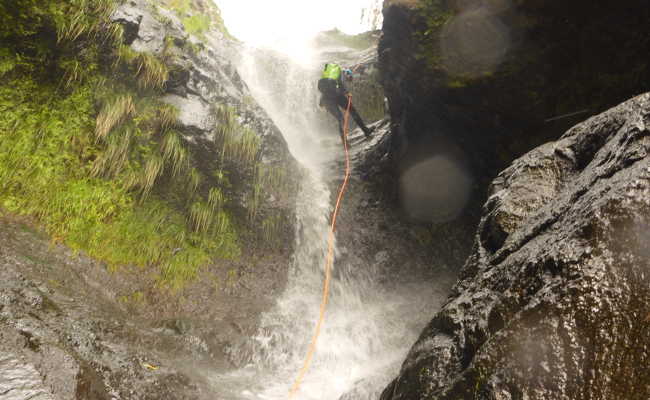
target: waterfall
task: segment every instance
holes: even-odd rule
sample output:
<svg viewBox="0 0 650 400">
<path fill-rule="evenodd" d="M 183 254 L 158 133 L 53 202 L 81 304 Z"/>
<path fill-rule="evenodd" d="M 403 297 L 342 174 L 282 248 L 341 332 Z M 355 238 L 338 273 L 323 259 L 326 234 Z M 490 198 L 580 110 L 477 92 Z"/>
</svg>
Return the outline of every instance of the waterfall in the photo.
<svg viewBox="0 0 650 400">
<path fill-rule="evenodd" d="M 323 62 L 317 53 L 312 53 L 309 62 L 298 63 L 271 51 L 250 48 L 242 52 L 238 68 L 255 98 L 268 113 L 283 133 L 295 158 L 305 166 L 307 170 L 297 204 L 297 230 L 294 256 L 286 289 L 269 312 L 262 316 L 257 334 L 232 350 L 232 357 L 241 363 L 242 368 L 213 378 L 226 399 L 286 399 L 289 389 L 302 365 L 318 316 L 322 293 L 329 218 L 332 209 L 330 183 L 342 177 L 340 162 L 343 156 L 334 119 L 319 109 L 316 84 Z M 330 399 L 368 400 L 378 398 L 380 391 L 399 370 L 400 362 L 431 315 L 428 311 L 436 297 L 434 286 L 421 282 L 403 286 L 381 284 L 376 265 L 354 265 L 336 262 L 326 318 L 312 366 L 307 375 L 297 398 L 305 400 Z"/>
<path fill-rule="evenodd" d="M 309 46 L 304 38 L 296 37 L 294 41 L 280 43 L 283 52 L 246 47 L 239 53 L 238 70 L 256 100 L 266 111 L 282 132 L 293 155 L 306 169 L 296 208 L 297 224 L 294 254 L 285 291 L 268 312 L 262 315 L 257 333 L 231 349 L 231 357 L 241 367 L 234 371 L 217 373 L 211 378 L 216 390 L 224 400 L 262 399 L 275 400 L 286 399 L 290 388 L 303 364 L 319 313 L 322 294 L 332 192 L 344 172 L 340 168 L 343 156 L 335 120 L 318 107 L 319 96 L 316 85 L 326 56 Z M 445 297 L 436 291 L 436 285 L 416 280 L 412 283 L 387 284 L 378 272 L 378 266 L 386 261 L 380 258 L 374 263 L 353 264 L 337 256 L 326 317 L 312 365 L 304 380 L 297 398 L 303 400 L 364 400 L 377 399 L 381 391 L 398 372 L 401 362 L 432 314 L 432 308 Z M 337 249 L 336 254 L 343 251 L 355 252 L 346 245 Z M 368 4 L 378 4 L 376 0 L 367 0 Z"/>
</svg>

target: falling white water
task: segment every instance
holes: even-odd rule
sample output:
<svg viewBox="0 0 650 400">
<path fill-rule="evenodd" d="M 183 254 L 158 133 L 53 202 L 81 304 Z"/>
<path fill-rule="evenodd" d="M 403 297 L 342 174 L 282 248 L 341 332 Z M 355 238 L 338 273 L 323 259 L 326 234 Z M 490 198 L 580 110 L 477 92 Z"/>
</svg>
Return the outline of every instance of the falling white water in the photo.
<svg viewBox="0 0 650 400">
<path fill-rule="evenodd" d="M 321 301 L 332 194 L 327 182 L 343 175 L 336 162 L 342 157 L 336 124 L 331 117 L 319 109 L 316 83 L 323 60 L 301 39 L 288 46 L 284 43 L 276 47 L 280 52 L 250 47 L 241 53 L 238 69 L 256 99 L 280 128 L 294 156 L 308 171 L 299 194 L 296 212 L 298 225 L 294 255 L 287 288 L 269 312 L 262 316 L 257 334 L 233 350 L 233 357 L 243 362 L 244 366 L 238 370 L 213 376 L 213 383 L 224 400 L 264 399 L 273 400 L 287 399 L 289 390 L 302 366 L 318 315 Z M 348 400 L 364 400 L 377 399 L 381 391 L 397 373 L 407 351 L 431 315 L 432 302 L 441 297 L 432 285 L 421 282 L 397 287 L 381 284 L 377 270 L 381 259 L 375 265 L 336 265 L 325 323 L 313 362 L 296 399 L 303 400 L 337 400 L 343 396 Z M 233 26 L 239 22 L 226 12 L 224 16 Z M 275 25 L 291 24 L 282 20 L 274 20 Z M 292 21 L 302 17 L 292 15 Z M 312 5 L 311 1 L 299 0 Z"/>
</svg>

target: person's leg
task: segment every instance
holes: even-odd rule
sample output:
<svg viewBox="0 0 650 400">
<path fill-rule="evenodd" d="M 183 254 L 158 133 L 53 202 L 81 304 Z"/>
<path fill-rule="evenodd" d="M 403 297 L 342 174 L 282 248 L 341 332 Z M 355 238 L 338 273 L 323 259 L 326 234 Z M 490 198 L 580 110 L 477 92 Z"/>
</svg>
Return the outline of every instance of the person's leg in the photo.
<svg viewBox="0 0 650 400">
<path fill-rule="evenodd" d="M 358 113 L 353 104 L 350 104 L 350 114 L 356 123 L 364 133 L 367 138 L 372 132 L 365 124 L 361 117 Z M 346 111 L 348 106 L 349 101 L 347 96 L 341 94 L 337 99 L 338 105 Z"/>
<path fill-rule="evenodd" d="M 369 136 L 372 132 L 365 124 L 361 117 L 356 110 L 352 104 L 351 107 L 350 112 L 357 125 L 359 126 L 366 136 Z"/>
<path fill-rule="evenodd" d="M 343 115 L 334 99 L 325 97 L 324 96 L 323 101 L 324 106 L 328 112 L 334 116 L 337 120 L 339 128 L 341 139 L 343 136 L 343 122 L 344 120 Z"/>
</svg>

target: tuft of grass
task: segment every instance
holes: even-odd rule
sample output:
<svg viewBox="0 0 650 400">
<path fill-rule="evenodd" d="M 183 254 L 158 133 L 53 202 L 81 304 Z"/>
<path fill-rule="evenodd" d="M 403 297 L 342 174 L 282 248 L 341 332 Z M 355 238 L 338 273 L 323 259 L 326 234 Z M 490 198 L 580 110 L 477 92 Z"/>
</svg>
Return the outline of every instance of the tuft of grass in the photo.
<svg viewBox="0 0 650 400">
<path fill-rule="evenodd" d="M 178 14 L 182 16 L 187 14 L 190 12 L 191 8 L 191 0 L 169 0 L 168 2 L 168 6 Z"/>
<path fill-rule="evenodd" d="M 140 53 L 138 58 L 136 60 L 136 74 L 138 77 L 138 85 L 143 89 L 162 89 L 169 78 L 169 71 L 165 64 L 153 55 L 148 53 Z"/>
<path fill-rule="evenodd" d="M 113 129 L 114 128 L 124 122 L 136 112 L 135 104 L 132 96 L 127 94 L 128 95 L 121 95 L 107 102 L 102 109 L 97 117 L 96 122 L 95 136 L 97 141 L 104 140 Z"/>
<path fill-rule="evenodd" d="M 237 120 L 236 112 L 230 107 L 221 105 L 216 107 L 217 128 L 214 133 L 215 142 L 221 150 L 221 156 L 222 160 L 239 164 L 243 168 L 250 168 L 254 167 L 259 154 L 261 141 L 259 136 L 256 132 L 249 128 L 241 125 Z"/>
<path fill-rule="evenodd" d="M 128 161 L 133 139 L 132 129 L 129 127 L 123 127 L 108 138 L 105 150 L 99 154 L 92 166 L 91 176 L 96 177 L 113 177 L 121 173 Z"/>
<path fill-rule="evenodd" d="M 194 229 L 197 232 L 206 233 L 210 228 L 212 226 L 214 214 L 214 209 L 208 204 L 204 202 L 195 202 L 190 209 L 190 219 Z"/>
<path fill-rule="evenodd" d="M 262 220 L 262 235 L 264 240 L 268 243 L 272 244 L 277 242 L 280 235 L 279 235 L 282 229 L 282 217 L 279 215 L 272 215 Z"/>
<path fill-rule="evenodd" d="M 124 63 L 128 65 L 134 64 L 139 55 L 139 53 L 134 50 L 129 46 L 124 44 L 122 44 L 115 48 L 114 55 L 114 63 L 113 67 L 116 68 L 120 63 Z"/>
<path fill-rule="evenodd" d="M 165 104 L 158 107 L 158 114 L 157 119 L 159 122 L 159 131 L 164 132 L 168 130 L 173 129 L 177 127 L 178 123 L 179 110 L 175 107 L 169 104 Z"/>
<path fill-rule="evenodd" d="M 108 43 L 115 47 L 119 47 L 119 46 L 123 45 L 124 39 L 124 28 L 122 24 L 114 23 L 107 27 L 106 35 L 106 39 Z"/>
<path fill-rule="evenodd" d="M 256 181 L 253 185 L 252 190 L 249 195 L 247 204 L 248 216 L 250 222 L 254 221 L 257 217 L 259 213 L 261 207 L 264 190 L 263 186 L 260 182 Z"/>
<path fill-rule="evenodd" d="M 203 180 L 202 176 L 199 171 L 195 168 L 192 168 L 189 173 L 188 180 L 188 192 L 192 194 L 196 193 L 201 184 Z"/>
<path fill-rule="evenodd" d="M 205 234 L 210 233 L 217 236 L 223 235 L 229 231 L 230 225 L 230 220 L 226 213 L 219 209 L 209 202 L 199 201 L 192 204 L 190 208 L 190 220 L 196 233 Z"/>
<path fill-rule="evenodd" d="M 226 38 L 234 39 L 225 26 L 220 10 L 214 2 L 209 0 L 166 0 L 165 5 L 172 10 L 181 18 L 186 30 L 189 34 L 197 36 L 200 40 L 205 40 L 205 33 L 214 27 L 220 31 Z"/>
<path fill-rule="evenodd" d="M 81 82 L 86 75 L 83 64 L 78 60 L 74 59 L 64 61 L 61 65 L 65 72 L 63 80 L 66 88 L 70 87 L 74 83 Z"/>
<path fill-rule="evenodd" d="M 115 51 L 115 59 L 114 66 L 116 67 L 122 63 L 132 69 L 133 75 L 137 77 L 137 84 L 140 89 L 149 89 L 158 90 L 162 89 L 169 78 L 169 70 L 163 61 L 159 60 L 155 55 L 148 53 L 142 53 L 134 51 L 131 47 L 121 44 Z"/>
<path fill-rule="evenodd" d="M 219 188 L 214 187 L 210 189 L 208 196 L 208 203 L 212 208 L 215 211 L 221 210 L 225 203 L 225 198 L 222 192 Z"/>
<path fill-rule="evenodd" d="M 39 16 L 33 21 L 37 26 L 43 23 L 47 25 L 48 16 L 53 20 L 56 33 L 56 42 L 58 46 L 72 48 L 78 51 L 77 43 L 86 42 L 101 45 L 121 43 L 123 36 L 123 28 L 118 24 L 112 24 L 109 18 L 120 0 L 65 0 L 57 2 L 45 0 L 41 2 L 22 2 L 14 6 L 21 10 L 21 16 L 28 16 L 32 12 Z M 49 27 L 44 30 L 49 30 Z"/>
<path fill-rule="evenodd" d="M 161 143 L 161 150 L 164 162 L 171 164 L 172 176 L 178 176 L 183 172 L 188 171 L 190 167 L 189 160 L 189 154 L 183 143 L 179 133 L 170 129 L 164 136 Z"/>
<path fill-rule="evenodd" d="M 162 175 L 165 165 L 164 160 L 159 154 L 152 154 L 145 162 L 142 172 L 139 186 L 141 190 L 142 199 L 146 199 L 151 192 L 157 180 Z"/>
<path fill-rule="evenodd" d="M 271 196 L 281 200 L 285 197 L 287 193 L 291 193 L 295 191 L 291 178 L 283 167 L 276 165 L 267 165 L 258 163 L 255 168 L 255 174 L 253 184 L 251 190 L 247 193 L 246 200 L 246 205 L 249 223 L 254 224 L 259 227 L 259 235 L 267 244 L 274 245 L 275 241 L 282 231 L 284 226 L 283 216 L 272 210 L 264 209 L 264 203 L 265 199 Z"/>
</svg>

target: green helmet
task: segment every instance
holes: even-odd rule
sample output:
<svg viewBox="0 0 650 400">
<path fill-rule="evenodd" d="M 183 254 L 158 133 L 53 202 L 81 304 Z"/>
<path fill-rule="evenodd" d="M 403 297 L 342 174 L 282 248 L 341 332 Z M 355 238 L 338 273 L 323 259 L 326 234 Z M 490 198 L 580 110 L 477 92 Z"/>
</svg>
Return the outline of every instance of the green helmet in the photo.
<svg viewBox="0 0 650 400">
<path fill-rule="evenodd" d="M 326 63 L 325 66 L 322 76 L 322 78 L 327 79 L 337 80 L 340 78 L 342 69 L 341 68 L 338 64 L 334 63 Z"/>
</svg>

